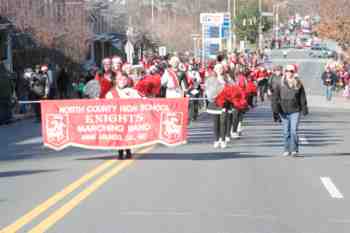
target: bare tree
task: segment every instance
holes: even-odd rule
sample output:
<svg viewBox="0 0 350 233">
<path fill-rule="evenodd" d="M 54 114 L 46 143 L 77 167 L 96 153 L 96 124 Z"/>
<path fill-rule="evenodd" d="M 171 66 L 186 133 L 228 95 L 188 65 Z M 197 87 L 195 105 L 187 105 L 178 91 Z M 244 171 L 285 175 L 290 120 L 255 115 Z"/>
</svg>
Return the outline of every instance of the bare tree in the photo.
<svg viewBox="0 0 350 233">
<path fill-rule="evenodd" d="M 29 1 L 27 0 L 0 0 L 0 14 L 9 18 L 12 22 L 18 32 L 22 32 L 31 35 L 42 49 L 56 51 L 60 51 L 67 60 L 78 64 L 84 59 L 88 44 L 86 43 L 90 36 L 89 25 L 88 25 L 86 8 L 84 0 L 50 0 L 52 1 L 42 0 Z M 50 56 L 56 54 L 51 52 L 50 52 L 45 54 L 45 56 Z M 56 57 L 51 57 L 49 58 L 53 59 Z"/>
<path fill-rule="evenodd" d="M 317 30 L 322 37 L 332 39 L 338 42 L 343 49 L 349 53 L 350 47 L 350 5 L 347 0 L 332 0 L 334 1 L 321 0 L 320 9 L 321 19 L 321 23 L 318 27 Z"/>
</svg>

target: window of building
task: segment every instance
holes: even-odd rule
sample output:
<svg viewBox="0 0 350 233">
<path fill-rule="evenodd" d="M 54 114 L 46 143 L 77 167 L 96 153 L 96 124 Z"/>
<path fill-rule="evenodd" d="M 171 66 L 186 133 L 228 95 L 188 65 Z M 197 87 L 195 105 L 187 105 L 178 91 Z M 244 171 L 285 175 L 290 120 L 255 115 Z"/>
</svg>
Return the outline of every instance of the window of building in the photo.
<svg viewBox="0 0 350 233">
<path fill-rule="evenodd" d="M 7 38 L 7 33 L 5 31 L 1 31 L 0 29 L 0 60 L 6 60 L 7 58 L 7 47 L 8 43 Z"/>
</svg>

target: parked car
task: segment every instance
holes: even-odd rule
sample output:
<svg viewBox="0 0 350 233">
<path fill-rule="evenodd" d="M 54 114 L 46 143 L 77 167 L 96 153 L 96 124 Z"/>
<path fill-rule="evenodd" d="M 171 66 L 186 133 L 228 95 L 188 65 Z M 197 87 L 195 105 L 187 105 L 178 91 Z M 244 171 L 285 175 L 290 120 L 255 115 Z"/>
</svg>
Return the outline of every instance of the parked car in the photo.
<svg viewBox="0 0 350 233">
<path fill-rule="evenodd" d="M 338 54 L 334 51 L 320 44 L 316 44 L 311 47 L 311 53 L 310 51 L 309 56 L 317 58 L 335 58 L 337 55 Z"/>
</svg>

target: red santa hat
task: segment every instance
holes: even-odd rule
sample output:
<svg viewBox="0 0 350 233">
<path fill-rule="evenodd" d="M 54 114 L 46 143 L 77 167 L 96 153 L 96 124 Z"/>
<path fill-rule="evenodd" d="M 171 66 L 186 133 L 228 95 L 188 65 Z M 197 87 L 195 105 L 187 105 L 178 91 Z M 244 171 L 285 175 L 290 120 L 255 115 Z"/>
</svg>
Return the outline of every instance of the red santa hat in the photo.
<svg viewBox="0 0 350 233">
<path fill-rule="evenodd" d="M 111 65 L 111 59 L 109 58 L 105 58 L 102 60 L 102 64 L 105 65 Z"/>
<path fill-rule="evenodd" d="M 299 69 L 299 65 L 297 64 L 293 64 L 295 74 L 296 73 L 298 73 Z"/>
<path fill-rule="evenodd" d="M 48 70 L 48 66 L 46 65 L 42 65 L 41 68 L 42 73 L 43 72 L 47 72 Z"/>
<path fill-rule="evenodd" d="M 294 73 L 296 73 L 296 67 L 293 65 L 287 65 L 285 69 L 285 71 L 290 71 Z"/>
<path fill-rule="evenodd" d="M 121 58 L 122 57 L 117 56 L 113 56 L 111 62 L 112 60 L 112 64 L 122 64 L 123 62 Z"/>
<path fill-rule="evenodd" d="M 132 67 L 132 65 L 128 63 L 125 63 L 122 67 L 122 71 L 128 73 L 131 71 Z"/>
</svg>

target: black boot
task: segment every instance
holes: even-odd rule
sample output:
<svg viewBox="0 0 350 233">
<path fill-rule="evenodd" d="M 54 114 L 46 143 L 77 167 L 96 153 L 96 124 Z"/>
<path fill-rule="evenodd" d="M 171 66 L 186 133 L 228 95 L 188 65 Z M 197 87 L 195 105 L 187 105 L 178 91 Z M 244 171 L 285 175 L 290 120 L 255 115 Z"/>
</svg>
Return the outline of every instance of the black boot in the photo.
<svg viewBox="0 0 350 233">
<path fill-rule="evenodd" d="M 129 149 L 124 150 L 126 151 L 126 159 L 131 159 L 132 157 L 131 150 Z"/>
<path fill-rule="evenodd" d="M 125 150 L 118 150 L 118 158 L 119 160 L 123 160 L 123 159 L 124 155 L 123 157 L 124 151 Z"/>
</svg>

